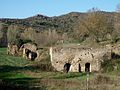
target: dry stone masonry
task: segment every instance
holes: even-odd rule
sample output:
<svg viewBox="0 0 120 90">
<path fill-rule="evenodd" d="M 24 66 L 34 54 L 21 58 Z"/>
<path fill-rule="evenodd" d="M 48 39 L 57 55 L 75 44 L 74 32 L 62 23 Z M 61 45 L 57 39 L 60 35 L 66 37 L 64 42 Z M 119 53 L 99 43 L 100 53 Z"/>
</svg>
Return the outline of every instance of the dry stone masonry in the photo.
<svg viewBox="0 0 120 90">
<path fill-rule="evenodd" d="M 79 72 L 83 71 L 81 72 L 90 71 L 88 72 L 99 71 L 101 68 L 101 62 L 103 62 L 105 60 L 110 60 L 111 58 L 111 49 L 103 47 L 99 48 L 91 48 L 75 47 L 64 47 L 60 46 L 62 47 L 58 46 L 60 47 L 51 47 L 50 50 L 51 62 L 53 67 L 58 71 L 64 71 L 65 66 L 66 67 L 68 68 L 70 72 Z"/>
<path fill-rule="evenodd" d="M 50 56 L 51 63 L 55 70 L 56 69 L 57 71 L 72 72 L 91 72 L 98 71 L 102 70 L 101 64 L 106 60 L 108 60 L 120 58 L 120 44 L 111 44 L 104 46 L 93 47 L 89 46 L 74 45 L 74 46 L 69 45 L 65 46 L 58 46 L 50 47 L 50 49 L 49 50 L 46 48 L 38 49 L 36 45 L 28 43 L 27 43 L 25 44 L 24 44 L 19 48 L 15 45 L 8 44 L 8 54 L 13 55 L 17 55 L 22 56 L 27 59 L 32 60 L 44 60 L 44 57 L 46 57 L 46 55 Z M 49 52 L 49 55 L 48 53 Z"/>
</svg>

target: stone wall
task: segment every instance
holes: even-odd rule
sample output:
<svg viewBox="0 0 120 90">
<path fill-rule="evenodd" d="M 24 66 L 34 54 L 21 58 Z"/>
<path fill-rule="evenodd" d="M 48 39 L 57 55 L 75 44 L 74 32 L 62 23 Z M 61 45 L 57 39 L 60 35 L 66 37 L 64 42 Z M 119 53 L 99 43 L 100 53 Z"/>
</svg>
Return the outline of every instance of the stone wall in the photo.
<svg viewBox="0 0 120 90">
<path fill-rule="evenodd" d="M 110 46 L 112 47 L 112 52 L 114 52 L 116 54 L 120 55 L 120 44 L 118 44 Z"/>
<path fill-rule="evenodd" d="M 86 64 L 90 64 L 89 69 L 91 70 L 89 70 L 90 72 L 95 71 L 99 71 L 101 68 L 101 61 L 102 63 L 104 59 L 108 60 L 111 59 L 111 50 L 106 48 L 95 48 L 97 49 L 93 48 L 86 48 L 76 47 L 78 48 L 74 47 L 51 47 L 50 49 L 50 53 L 52 65 L 57 71 L 63 71 L 64 69 L 64 65 L 67 63 L 71 64 L 70 65 L 70 69 L 68 70 L 72 72 L 76 72 L 83 71 L 84 73 L 86 66 Z"/>
<path fill-rule="evenodd" d="M 25 44 L 24 44 L 20 47 L 19 51 L 21 51 L 24 58 L 25 56 L 26 58 L 26 54 L 25 50 L 27 49 L 31 51 L 32 52 L 36 52 L 37 50 L 37 46 L 33 44 L 27 43 Z"/>
<path fill-rule="evenodd" d="M 8 43 L 7 54 L 15 56 L 19 55 L 18 54 L 18 46 L 14 44 L 10 45 L 12 44 Z"/>
<path fill-rule="evenodd" d="M 39 55 L 39 53 L 36 45 L 28 43 L 24 44 L 19 48 L 17 45 L 8 43 L 7 54 L 15 56 L 22 56 L 22 57 L 27 59 L 32 60 L 38 59 Z"/>
</svg>

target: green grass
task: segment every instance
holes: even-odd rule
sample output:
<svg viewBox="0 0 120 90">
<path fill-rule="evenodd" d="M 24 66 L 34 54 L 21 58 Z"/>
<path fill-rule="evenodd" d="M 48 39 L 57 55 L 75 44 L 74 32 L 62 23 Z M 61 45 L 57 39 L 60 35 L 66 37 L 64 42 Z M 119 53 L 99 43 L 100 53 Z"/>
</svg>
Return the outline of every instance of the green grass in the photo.
<svg viewBox="0 0 120 90">
<path fill-rule="evenodd" d="M 23 73 L 21 73 L 21 71 L 30 70 L 32 69 L 28 67 L 24 67 L 27 65 L 32 63 L 32 62 L 25 59 L 21 57 L 7 55 L 7 49 L 5 48 L 0 48 L 0 80 L 3 80 L 1 81 L 0 82 L 0 88 L 1 86 L 3 90 L 4 88 L 6 89 L 5 87 L 9 87 L 7 89 L 10 88 L 10 89 L 14 89 L 15 86 L 16 90 L 19 85 L 26 86 L 25 88 L 26 88 L 28 89 L 30 85 L 27 85 L 35 78 L 33 78 L 30 76 L 26 75 Z M 24 89 L 24 87 L 22 88 Z"/>
<path fill-rule="evenodd" d="M 64 73 L 60 74 L 60 73 L 57 74 L 52 78 L 57 79 L 68 79 L 79 78 L 83 79 L 86 78 L 86 73 L 84 73 L 74 72 L 75 73 L 72 72 L 68 73 Z"/>
<path fill-rule="evenodd" d="M 1 78 L 8 79 L 9 79 L 22 78 L 26 76 L 20 73 L 18 73 L 12 72 L 14 73 L 8 72 L 4 72 L 6 73 L 1 73 L 0 76 Z"/>
<path fill-rule="evenodd" d="M 60 72 L 52 72 L 47 70 L 47 68 L 51 68 L 50 64 L 48 64 L 48 59 L 46 63 L 46 61 L 39 62 L 35 61 L 29 61 L 21 57 L 15 56 L 7 55 L 7 49 L 5 48 L 0 48 L 0 87 L 2 84 L 2 86 L 14 88 L 14 87 L 17 88 L 18 86 L 22 86 L 24 90 L 24 85 L 27 89 L 29 88 L 33 86 L 33 87 L 37 85 L 41 87 L 39 89 L 42 90 L 41 88 L 45 88 L 43 90 L 46 88 L 50 90 L 53 90 L 53 88 L 57 90 L 59 88 L 63 89 L 64 84 L 67 84 L 67 82 L 73 83 L 72 82 L 71 80 L 75 80 L 75 82 L 81 79 L 82 80 L 84 80 L 86 77 L 85 73 L 68 73 L 68 74 Z M 58 87 L 54 86 L 55 82 L 56 83 L 58 84 Z M 66 87 L 67 90 L 71 89 L 68 87 Z M 51 84 L 49 87 L 49 83 Z M 65 81 L 68 80 L 70 81 Z M 62 85 L 59 84 L 61 84 L 62 82 Z M 73 90 L 72 88 L 71 90 Z M 49 80 L 46 80 L 47 79 Z M 44 81 L 41 81 L 42 80 Z M 51 82 L 53 83 L 50 83 Z M 65 90 L 65 87 L 64 88 Z"/>
<path fill-rule="evenodd" d="M 0 66 L 3 65 L 16 66 L 23 66 L 31 63 L 31 62 L 22 58 L 23 57 L 11 56 L 7 55 L 7 49 L 5 48 L 0 48 Z"/>
<path fill-rule="evenodd" d="M 51 68 L 50 64 L 48 64 L 48 57 L 46 62 L 43 60 L 42 62 L 38 61 L 29 61 L 21 57 L 7 55 L 6 51 L 8 50 L 5 48 L 0 48 L 0 90 L 8 89 L 8 88 L 12 90 L 49 90 L 86 90 L 86 80 L 87 78 L 86 73 L 71 72 L 67 73 L 51 71 L 48 70 L 49 66 Z M 96 86 L 96 89 L 91 89 L 92 90 L 97 90 L 97 88 L 98 88 L 96 84 L 94 84 L 95 80 L 97 80 L 100 78 L 101 81 L 97 81 L 99 83 L 100 88 L 104 85 L 100 82 L 103 81 L 112 82 L 112 84 L 110 83 L 107 84 L 109 85 L 104 87 L 108 88 L 110 86 L 115 85 L 113 84 L 117 81 L 118 83 L 119 81 L 120 72 L 119 74 L 120 68 L 120 60 L 119 58 L 116 62 L 117 69 L 109 72 L 105 73 L 103 73 L 101 77 L 96 78 L 96 75 L 93 73 L 91 73 L 89 77 L 91 81 L 90 83 L 91 87 L 92 88 L 94 88 L 91 86 Z M 109 71 L 109 66 L 112 65 L 112 63 L 110 63 L 110 65 L 108 65 L 109 63 L 107 62 L 107 67 L 104 67 Z M 118 90 L 120 89 L 118 86 L 116 90 Z M 113 90 L 114 87 L 109 90 Z M 99 90 L 103 90 L 103 89 L 99 89 Z M 115 76 L 118 75 L 118 77 Z M 110 79 L 108 78 L 109 76 L 110 78 Z M 119 84 L 118 85 L 119 87 Z"/>
</svg>

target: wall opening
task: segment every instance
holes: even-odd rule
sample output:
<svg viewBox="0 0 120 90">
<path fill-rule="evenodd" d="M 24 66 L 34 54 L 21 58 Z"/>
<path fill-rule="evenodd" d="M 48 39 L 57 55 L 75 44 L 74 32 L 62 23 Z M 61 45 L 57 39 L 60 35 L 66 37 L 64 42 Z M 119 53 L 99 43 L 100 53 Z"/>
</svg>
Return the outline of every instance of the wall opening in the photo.
<svg viewBox="0 0 120 90">
<path fill-rule="evenodd" d="M 27 57 L 27 59 L 31 60 L 35 60 L 37 57 L 37 53 L 35 52 L 30 51 L 32 50 L 26 49 L 25 48 L 25 53 Z"/>
<path fill-rule="evenodd" d="M 120 57 L 120 55 L 113 53 L 111 55 L 112 59 L 119 59 Z"/>
<path fill-rule="evenodd" d="M 67 73 L 69 72 L 71 64 L 70 63 L 66 63 L 64 66 L 64 72 Z"/>
<path fill-rule="evenodd" d="M 31 60 L 35 60 L 37 57 L 37 53 L 35 52 L 31 52 L 31 58 L 32 56 Z"/>
<path fill-rule="evenodd" d="M 85 72 L 90 72 L 90 63 L 86 63 L 85 66 Z"/>
<path fill-rule="evenodd" d="M 81 66 L 79 62 L 78 67 L 78 71 L 81 72 Z"/>
</svg>

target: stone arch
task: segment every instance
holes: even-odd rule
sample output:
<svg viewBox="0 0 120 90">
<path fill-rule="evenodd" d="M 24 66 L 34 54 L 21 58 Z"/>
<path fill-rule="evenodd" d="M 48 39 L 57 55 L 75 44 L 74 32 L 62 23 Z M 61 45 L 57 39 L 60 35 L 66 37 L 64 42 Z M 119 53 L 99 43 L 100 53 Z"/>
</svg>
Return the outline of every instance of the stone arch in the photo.
<svg viewBox="0 0 120 90">
<path fill-rule="evenodd" d="M 64 68 L 64 72 L 67 73 L 69 72 L 71 64 L 69 63 L 65 63 Z"/>
<path fill-rule="evenodd" d="M 35 52 L 30 51 L 32 50 L 26 49 L 25 48 L 25 53 L 26 59 L 33 60 L 35 60 L 37 57 L 37 53 Z"/>
<path fill-rule="evenodd" d="M 35 52 L 29 52 L 29 59 L 33 61 L 34 60 L 37 58 L 37 53 Z"/>
<path fill-rule="evenodd" d="M 85 64 L 85 72 L 90 72 L 90 63 L 88 62 L 86 63 Z"/>
</svg>

